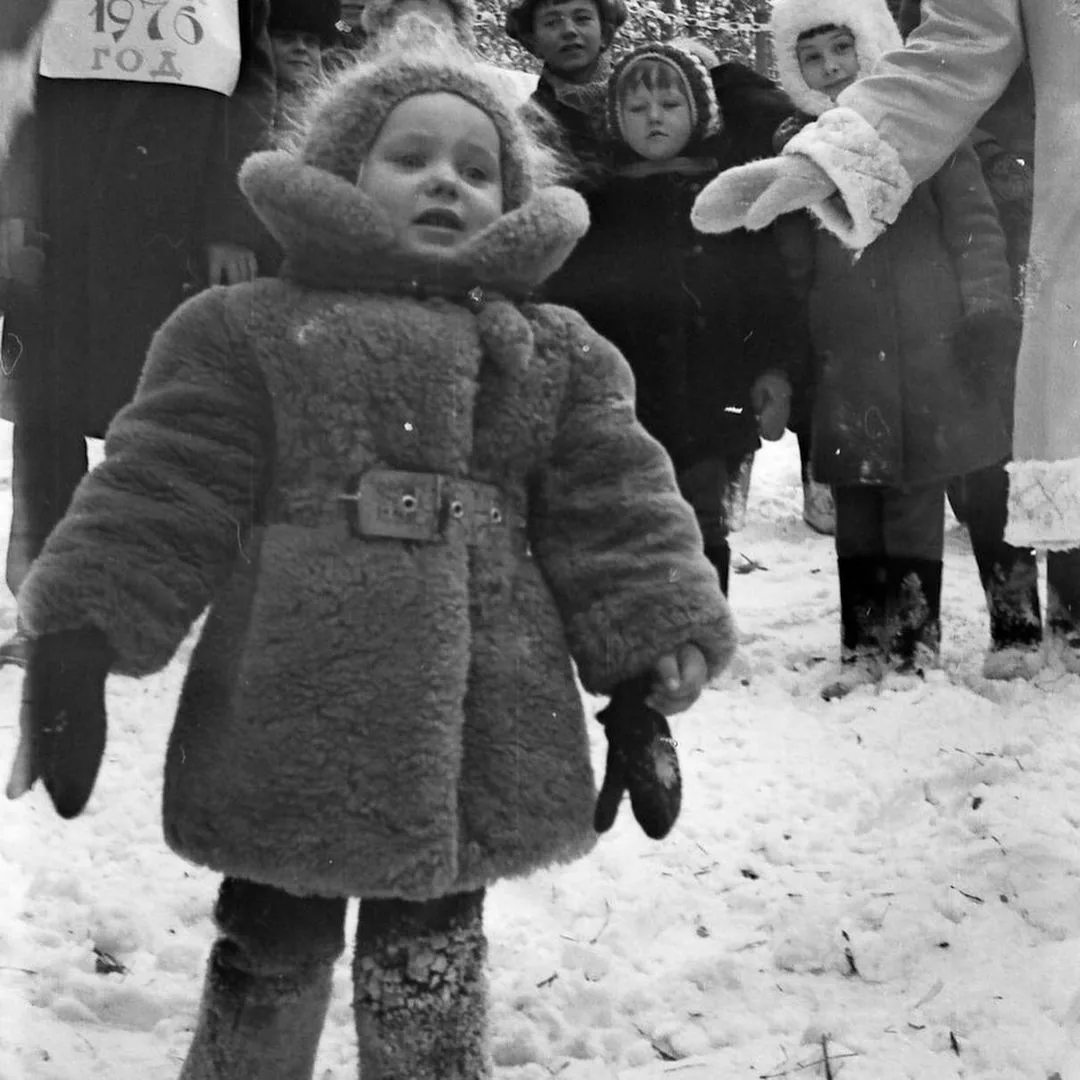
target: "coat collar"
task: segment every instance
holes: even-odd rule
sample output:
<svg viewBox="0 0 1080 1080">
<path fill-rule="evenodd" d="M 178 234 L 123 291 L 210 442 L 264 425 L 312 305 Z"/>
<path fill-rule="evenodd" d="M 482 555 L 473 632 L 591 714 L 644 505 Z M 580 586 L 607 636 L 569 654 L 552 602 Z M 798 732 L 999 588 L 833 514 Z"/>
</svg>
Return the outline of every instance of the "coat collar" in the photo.
<svg viewBox="0 0 1080 1080">
<path fill-rule="evenodd" d="M 442 295 L 473 305 L 489 291 L 519 299 L 531 293 L 542 281 L 559 268 L 588 227 L 588 215 L 583 198 L 561 186 L 542 189 L 523 206 L 504 215 L 438 263 L 403 253 L 381 208 L 353 184 L 306 163 L 286 151 L 268 151 L 250 156 L 240 172 L 240 185 L 253 208 L 286 253 L 281 275 L 314 288 L 400 292 L 415 295 Z"/>
</svg>

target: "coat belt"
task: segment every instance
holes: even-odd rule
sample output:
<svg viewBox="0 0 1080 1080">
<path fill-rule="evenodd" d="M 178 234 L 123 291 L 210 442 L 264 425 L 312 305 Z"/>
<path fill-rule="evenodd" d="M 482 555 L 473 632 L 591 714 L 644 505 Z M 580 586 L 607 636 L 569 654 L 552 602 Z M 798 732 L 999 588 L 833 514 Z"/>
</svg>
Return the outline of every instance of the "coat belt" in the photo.
<svg viewBox="0 0 1080 1080">
<path fill-rule="evenodd" d="M 350 533 L 359 539 L 390 538 L 423 543 L 447 542 L 458 535 L 469 546 L 484 547 L 492 545 L 503 535 L 518 538 L 524 546 L 524 519 L 514 520 L 505 494 L 496 485 L 437 473 L 382 469 L 371 469 L 356 478 L 337 499 L 343 504 Z"/>
</svg>

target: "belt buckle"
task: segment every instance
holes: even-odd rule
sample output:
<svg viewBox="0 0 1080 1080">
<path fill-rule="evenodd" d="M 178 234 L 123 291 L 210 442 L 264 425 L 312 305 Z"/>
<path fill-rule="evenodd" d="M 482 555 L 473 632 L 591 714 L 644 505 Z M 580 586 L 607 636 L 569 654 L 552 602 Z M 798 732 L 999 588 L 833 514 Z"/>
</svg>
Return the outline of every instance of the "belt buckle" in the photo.
<svg viewBox="0 0 1080 1080">
<path fill-rule="evenodd" d="M 442 477 L 437 474 L 393 470 L 373 469 L 360 476 L 354 493 L 338 497 L 352 505 L 349 515 L 350 530 L 360 538 L 390 538 L 430 543 L 439 538 L 442 497 Z"/>
</svg>

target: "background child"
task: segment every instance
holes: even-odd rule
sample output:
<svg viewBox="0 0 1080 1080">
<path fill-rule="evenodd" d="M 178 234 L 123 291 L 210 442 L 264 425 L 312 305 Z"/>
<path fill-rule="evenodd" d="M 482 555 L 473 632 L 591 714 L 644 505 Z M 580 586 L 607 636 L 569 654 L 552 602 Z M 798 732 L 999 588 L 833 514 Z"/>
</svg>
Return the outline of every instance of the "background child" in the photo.
<svg viewBox="0 0 1080 1080">
<path fill-rule="evenodd" d="M 564 257 L 587 224 L 580 197 L 564 188 L 537 189 L 541 160 L 517 116 L 449 43 L 432 42 L 432 52 L 390 51 L 348 73 L 318 107 L 299 153 L 263 152 L 244 165 L 241 186 L 287 253 L 282 276 L 204 293 L 177 311 L 155 338 L 136 400 L 110 429 L 104 463 L 84 482 L 19 595 L 34 640 L 27 680 L 23 740 L 8 793 L 16 797 L 40 774 L 63 816 L 80 813 L 102 759 L 106 673 L 148 674 L 166 664 L 206 604 L 211 607 L 190 663 L 165 766 L 164 813 L 167 842 L 182 856 L 223 873 L 215 943 L 184 1080 L 310 1076 L 342 940 L 347 896 L 362 897 L 353 977 L 361 1075 L 419 1080 L 479 1080 L 492 1074 L 485 1036 L 483 892 L 492 881 L 577 857 L 592 848 L 595 791 L 573 659 L 586 689 L 605 694 L 647 674 L 652 704 L 667 713 L 689 706 L 734 648 L 730 616 L 667 458 L 634 418 L 631 374 L 621 356 L 575 313 L 522 300 Z"/>
<path fill-rule="evenodd" d="M 698 52 L 684 46 L 658 44 L 640 47 L 620 59 L 607 88 L 608 123 L 615 142 L 612 177 L 589 196 L 591 230 L 550 286 L 549 296 L 578 309 L 627 356 L 636 378 L 638 418 L 672 455 L 682 492 L 696 509 L 708 554 L 727 592 L 732 499 L 762 433 L 773 440 L 784 434 L 790 391 L 786 370 L 805 344 L 772 232 L 754 235 L 744 231 L 720 238 L 703 238 L 690 226 L 689 211 L 701 187 L 721 170 L 747 160 L 746 130 L 752 120 L 732 110 L 722 115 L 710 73 Z"/>
<path fill-rule="evenodd" d="M 628 16 L 623 0 L 511 0 L 505 17 L 506 33 L 544 62 L 532 100 L 555 119 L 581 171 L 580 186 L 587 187 L 606 169 L 604 157 L 606 96 L 611 67 L 609 51 L 616 34 Z"/>
<path fill-rule="evenodd" d="M 843 659 L 851 667 L 846 678 L 825 693 L 842 692 L 855 680 L 878 674 L 886 663 L 913 670 L 937 661 L 940 647 L 940 605 L 945 487 L 949 479 L 996 462 L 1009 451 L 1008 427 L 997 399 L 984 388 L 995 370 L 1010 363 L 1017 331 L 1003 237 L 974 152 L 967 145 L 913 195 L 892 228 L 865 250 L 857 263 L 832 235 L 816 230 L 807 266 L 812 340 L 818 364 L 813 429 L 813 461 L 816 477 L 834 484 Z M 839 92 L 869 71 L 877 57 L 901 40 L 884 0 L 777 0 L 771 18 L 781 84 L 809 117 L 828 111 Z"/>
</svg>

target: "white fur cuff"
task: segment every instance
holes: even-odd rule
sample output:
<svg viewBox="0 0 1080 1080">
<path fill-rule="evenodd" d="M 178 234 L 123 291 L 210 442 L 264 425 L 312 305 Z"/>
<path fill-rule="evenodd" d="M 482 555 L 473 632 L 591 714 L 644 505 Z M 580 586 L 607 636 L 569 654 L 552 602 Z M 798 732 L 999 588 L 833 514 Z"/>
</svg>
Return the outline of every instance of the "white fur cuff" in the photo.
<svg viewBox="0 0 1080 1080">
<path fill-rule="evenodd" d="M 913 185 L 896 152 L 861 115 L 848 108 L 839 107 L 827 111 L 814 123 L 802 129 L 785 146 L 783 153 L 806 156 L 825 172 L 838 188 L 838 194 L 809 208 L 825 228 L 839 238 L 847 247 L 860 251 L 871 243 L 894 221 L 913 191 Z"/>
<path fill-rule="evenodd" d="M 1047 550 L 1064 550 L 1080 546 L 1080 457 L 1058 461 L 1025 460 L 1011 463 L 1007 467 L 1010 478 L 1006 542 L 1016 547 L 1035 547 Z"/>
</svg>

